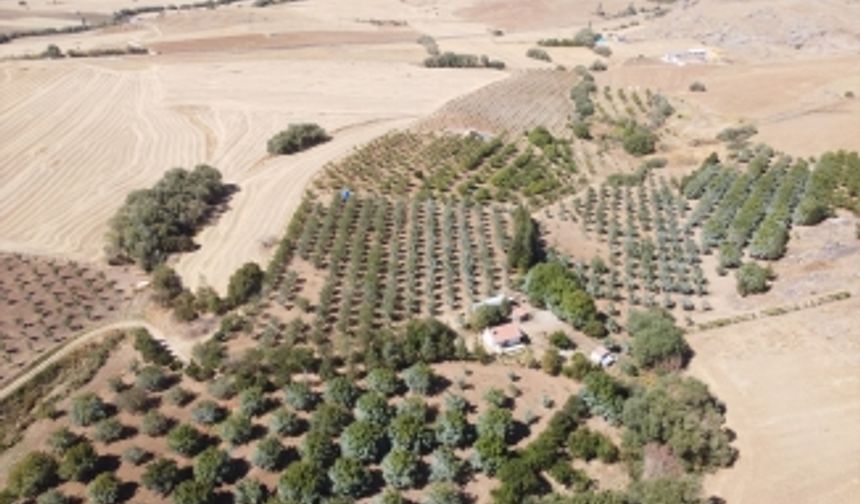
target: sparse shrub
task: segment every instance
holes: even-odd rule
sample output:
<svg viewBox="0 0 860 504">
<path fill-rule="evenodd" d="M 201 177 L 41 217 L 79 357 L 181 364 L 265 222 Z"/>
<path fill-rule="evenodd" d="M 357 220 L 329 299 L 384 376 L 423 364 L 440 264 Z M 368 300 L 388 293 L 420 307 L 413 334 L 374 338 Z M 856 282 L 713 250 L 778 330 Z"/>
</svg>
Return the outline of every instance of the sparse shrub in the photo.
<svg viewBox="0 0 860 504">
<path fill-rule="evenodd" d="M 559 330 L 550 334 L 549 339 L 550 344 L 556 348 L 563 350 L 570 350 L 576 347 L 574 343 L 563 331 Z"/>
<path fill-rule="evenodd" d="M 63 480 L 86 481 L 94 474 L 98 464 L 98 455 L 92 446 L 88 441 L 82 441 L 67 450 L 63 455 L 58 466 L 57 473 Z"/>
<path fill-rule="evenodd" d="M 624 150 L 630 154 L 636 156 L 642 156 L 654 153 L 657 141 L 657 136 L 648 128 L 631 121 L 626 124 L 622 129 L 621 138 Z"/>
<path fill-rule="evenodd" d="M 719 265 L 724 268 L 736 268 L 740 266 L 742 262 L 742 250 L 733 242 L 726 241 L 721 244 L 719 250 Z"/>
<path fill-rule="evenodd" d="M 64 57 L 62 50 L 57 46 L 51 43 L 40 56 L 43 58 L 52 59 L 59 59 Z"/>
<path fill-rule="evenodd" d="M 192 457 L 201 451 L 205 444 L 205 437 L 196 429 L 190 425 L 186 424 L 180 424 L 169 431 L 167 438 L 167 444 L 170 449 L 186 457 Z"/>
<path fill-rule="evenodd" d="M 267 436 L 258 443 L 251 459 L 252 463 L 262 469 L 269 471 L 274 471 L 280 468 L 287 451 L 276 436 Z"/>
<path fill-rule="evenodd" d="M 138 466 L 146 462 L 152 457 L 153 454 L 137 446 L 132 446 L 123 451 L 122 456 L 122 460 L 132 464 Z"/>
<path fill-rule="evenodd" d="M 48 440 L 48 444 L 53 452 L 56 454 L 61 455 L 67 450 L 78 443 L 81 439 L 80 437 L 65 427 L 60 427 L 49 435 Z"/>
<path fill-rule="evenodd" d="M 208 504 L 212 502 L 213 498 L 213 490 L 211 484 L 193 480 L 187 480 L 179 483 L 173 493 L 173 504 Z"/>
<path fill-rule="evenodd" d="M 36 501 L 36 504 L 68 504 L 69 500 L 64 494 L 57 490 L 50 490 L 45 493 L 39 496 Z"/>
<path fill-rule="evenodd" d="M 220 422 L 226 418 L 227 413 L 225 409 L 215 402 L 210 400 L 202 400 L 194 406 L 191 412 L 192 418 L 197 422 L 204 425 L 213 425 Z"/>
<path fill-rule="evenodd" d="M 267 411 L 269 407 L 269 402 L 264 393 L 262 387 L 255 386 L 244 390 L 239 395 L 239 409 L 242 414 L 249 417 L 258 416 Z"/>
<path fill-rule="evenodd" d="M 120 439 L 124 436 L 125 428 L 116 418 L 108 418 L 98 422 L 95 426 L 94 437 L 97 441 L 107 444 L 109 444 Z"/>
<path fill-rule="evenodd" d="M 342 406 L 346 408 L 352 408 L 361 392 L 359 388 L 348 378 L 341 376 L 337 376 L 327 381 L 324 392 L 324 399 L 328 402 Z"/>
<path fill-rule="evenodd" d="M 581 120 L 575 120 L 571 125 L 574 136 L 579 139 L 586 140 L 591 140 L 592 138 L 589 125 L 587 121 Z"/>
<path fill-rule="evenodd" d="M 173 315 L 180 321 L 188 322 L 196 319 L 198 315 L 197 310 L 197 303 L 193 293 L 186 289 L 185 289 L 172 301 L 173 311 Z"/>
<path fill-rule="evenodd" d="M 372 479 L 368 471 L 363 463 L 357 460 L 349 458 L 339 458 L 328 471 L 328 476 L 332 483 L 332 492 L 335 494 L 355 498 L 363 497 L 368 494 L 371 488 Z"/>
<path fill-rule="evenodd" d="M 114 504 L 120 501 L 120 482 L 113 473 L 107 472 L 103 472 L 96 477 L 87 487 L 87 493 L 92 504 Z"/>
<path fill-rule="evenodd" d="M 305 150 L 322 143 L 327 142 L 331 138 L 322 127 L 316 124 L 307 123 L 289 125 L 287 129 L 276 134 L 268 141 L 267 148 L 268 152 L 272 155 L 280 155 L 291 154 Z"/>
<path fill-rule="evenodd" d="M 242 305 L 259 293 L 262 287 L 264 277 L 264 273 L 256 263 L 252 262 L 246 263 L 231 276 L 228 287 L 227 301 L 230 306 L 235 307 Z"/>
<path fill-rule="evenodd" d="M 232 469 L 229 455 L 224 451 L 213 446 L 206 449 L 195 457 L 193 469 L 194 479 L 198 482 L 208 485 L 217 485 L 222 483 L 229 479 Z"/>
<path fill-rule="evenodd" d="M 767 292 L 770 287 L 770 282 L 774 277 L 773 271 L 768 267 L 762 267 L 753 262 L 748 262 L 739 268 L 736 273 L 736 285 L 738 293 L 742 296 Z"/>
<path fill-rule="evenodd" d="M 530 48 L 526 54 L 527 57 L 547 62 L 551 62 L 552 60 L 549 54 L 545 50 L 538 48 Z"/>
<path fill-rule="evenodd" d="M 235 504 L 264 504 L 268 497 L 268 490 L 263 484 L 256 480 L 251 478 L 244 478 L 236 484 L 233 494 Z"/>
<path fill-rule="evenodd" d="M 219 425 L 219 434 L 222 439 L 229 444 L 235 446 L 243 444 L 250 440 L 253 433 L 253 425 L 249 417 L 242 414 L 234 414 Z"/>
<path fill-rule="evenodd" d="M 141 422 L 141 432 L 147 436 L 158 437 L 165 435 L 169 431 L 173 424 L 173 420 L 170 418 L 164 415 L 157 409 L 152 409 L 146 413 Z"/>
<path fill-rule="evenodd" d="M 304 504 L 311 504 L 319 502 L 326 488 L 326 475 L 322 468 L 316 464 L 306 461 L 296 461 L 289 465 L 282 474 L 278 483 L 278 495 L 284 502 L 294 502 Z"/>
<path fill-rule="evenodd" d="M 163 496 L 165 496 L 172 492 L 180 479 L 180 473 L 176 462 L 171 459 L 163 458 L 158 458 L 147 465 L 142 474 L 141 478 L 141 482 L 144 487 Z"/>
<path fill-rule="evenodd" d="M 168 390 L 164 397 L 169 404 L 181 407 L 186 405 L 194 399 L 195 395 L 191 392 L 177 385 Z"/>
<path fill-rule="evenodd" d="M 155 392 L 164 390 L 170 385 L 171 381 L 169 377 L 161 367 L 154 365 L 149 365 L 139 371 L 136 380 L 136 386 L 148 391 Z"/>
<path fill-rule="evenodd" d="M 296 413 L 286 408 L 281 408 L 274 412 L 271 418 L 269 427 L 272 432 L 281 436 L 294 436 L 301 433 L 303 426 L 303 421 Z"/>
<path fill-rule="evenodd" d="M 606 71 L 608 68 L 607 64 L 602 60 L 598 59 L 591 63 L 592 64 L 588 67 L 590 71 L 599 72 Z"/>
<path fill-rule="evenodd" d="M 593 52 L 605 58 L 609 58 L 612 54 L 612 50 L 609 46 L 601 45 L 600 46 L 596 46 L 593 48 Z"/>
<path fill-rule="evenodd" d="M 295 382 L 287 385 L 284 390 L 285 400 L 289 405 L 298 410 L 303 411 L 307 411 L 312 410 L 317 401 L 317 397 L 308 384 L 304 382 Z"/>
<path fill-rule="evenodd" d="M 707 90 L 706 85 L 699 81 L 694 81 L 694 82 L 690 84 L 689 89 L 692 92 L 704 92 Z"/>
<path fill-rule="evenodd" d="M 35 497 L 54 485 L 57 480 L 57 472 L 58 468 L 56 460 L 45 452 L 29 452 L 19 461 L 13 465 L 8 474 L 6 485 L 8 490 L 13 494 L 23 499 Z"/>
<path fill-rule="evenodd" d="M 384 479 L 386 483 L 394 488 L 403 489 L 414 487 L 417 483 L 419 466 L 419 460 L 416 454 L 407 450 L 394 448 L 383 460 L 381 465 Z"/>
<path fill-rule="evenodd" d="M 69 413 L 71 421 L 76 425 L 81 426 L 88 426 L 97 422 L 107 417 L 109 413 L 108 406 L 102 401 L 100 397 L 93 393 L 87 392 L 78 396 L 72 401 L 72 405 Z"/>
<path fill-rule="evenodd" d="M 236 393 L 236 387 L 235 382 L 230 376 L 222 376 L 212 381 L 209 387 L 209 391 L 212 395 L 214 397 L 221 400 L 226 400 L 232 398 Z"/>
</svg>

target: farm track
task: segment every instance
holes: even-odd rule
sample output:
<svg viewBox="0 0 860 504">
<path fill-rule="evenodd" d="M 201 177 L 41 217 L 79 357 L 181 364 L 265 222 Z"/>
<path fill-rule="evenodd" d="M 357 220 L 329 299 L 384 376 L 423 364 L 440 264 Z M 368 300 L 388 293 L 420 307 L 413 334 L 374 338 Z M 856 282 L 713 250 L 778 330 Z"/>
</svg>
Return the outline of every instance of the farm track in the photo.
<svg viewBox="0 0 860 504">
<path fill-rule="evenodd" d="M 52 355 L 7 384 L 0 388 L 0 400 L 4 399 L 39 373 L 77 349 L 88 343 L 113 331 L 130 329 L 142 327 L 148 330 L 153 337 L 165 343 L 175 356 L 184 361 L 190 360 L 191 354 L 191 346 L 167 337 L 158 328 L 143 320 L 137 319 L 115 322 L 83 334 L 56 350 Z"/>
</svg>

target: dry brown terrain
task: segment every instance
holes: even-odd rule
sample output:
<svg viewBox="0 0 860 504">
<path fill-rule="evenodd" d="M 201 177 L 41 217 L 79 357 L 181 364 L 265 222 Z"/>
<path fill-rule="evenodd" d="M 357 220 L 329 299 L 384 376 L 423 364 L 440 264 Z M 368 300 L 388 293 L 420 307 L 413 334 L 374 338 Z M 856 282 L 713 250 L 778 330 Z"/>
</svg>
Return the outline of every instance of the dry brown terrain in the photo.
<svg viewBox="0 0 860 504">
<path fill-rule="evenodd" d="M 860 381 L 857 370 L 860 365 L 860 335 L 856 321 L 860 301 L 856 298 L 775 318 L 754 321 L 694 335 L 688 338 L 696 353 L 690 373 L 707 382 L 718 397 L 726 403 L 728 424 L 736 433 L 740 456 L 734 467 L 706 479 L 706 490 L 731 502 L 747 502 L 848 503 L 854 501 L 860 486 L 857 475 L 860 470 L 860 435 L 855 427 L 860 421 Z"/>
</svg>

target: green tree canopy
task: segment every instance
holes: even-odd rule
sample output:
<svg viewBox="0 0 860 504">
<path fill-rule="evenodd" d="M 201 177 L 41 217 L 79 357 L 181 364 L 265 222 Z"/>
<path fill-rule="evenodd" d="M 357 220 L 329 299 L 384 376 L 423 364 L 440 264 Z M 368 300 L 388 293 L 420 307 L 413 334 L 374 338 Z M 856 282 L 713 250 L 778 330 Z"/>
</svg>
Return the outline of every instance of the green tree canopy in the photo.
<svg viewBox="0 0 860 504">
<path fill-rule="evenodd" d="M 87 487 L 87 491 L 91 504 L 114 504 L 120 501 L 120 482 L 112 472 L 103 472 L 97 476 Z"/>
<path fill-rule="evenodd" d="M 37 451 L 28 453 L 19 461 L 13 465 L 8 474 L 7 481 L 7 489 L 15 495 L 21 498 L 33 498 L 56 484 L 58 466 L 56 460 L 47 453 Z"/>
<path fill-rule="evenodd" d="M 278 485 L 278 495 L 284 502 L 294 502 L 298 504 L 316 504 L 321 500 L 326 488 L 326 475 L 318 464 L 307 461 L 296 461 L 288 466 L 281 476 Z"/>
<path fill-rule="evenodd" d="M 330 137 L 323 128 L 316 124 L 310 123 L 300 123 L 296 124 L 290 124 L 287 129 L 280 132 L 270 138 L 267 144 L 267 149 L 270 154 L 275 155 L 286 155 L 295 153 L 312 147 L 316 145 L 330 140 Z"/>
<path fill-rule="evenodd" d="M 245 303 L 260 292 L 263 283 L 264 273 L 256 263 L 252 262 L 248 262 L 238 269 L 231 277 L 228 286 L 227 301 L 230 306 L 236 307 Z"/>
<path fill-rule="evenodd" d="M 637 364 L 642 367 L 651 368 L 659 366 L 668 367 L 676 369 L 682 367 L 690 353 L 690 349 L 683 336 L 683 330 L 677 327 L 672 316 L 663 310 L 653 309 L 645 311 L 635 310 L 630 312 L 628 322 L 628 330 L 632 337 L 631 346 L 631 353 Z"/>
</svg>

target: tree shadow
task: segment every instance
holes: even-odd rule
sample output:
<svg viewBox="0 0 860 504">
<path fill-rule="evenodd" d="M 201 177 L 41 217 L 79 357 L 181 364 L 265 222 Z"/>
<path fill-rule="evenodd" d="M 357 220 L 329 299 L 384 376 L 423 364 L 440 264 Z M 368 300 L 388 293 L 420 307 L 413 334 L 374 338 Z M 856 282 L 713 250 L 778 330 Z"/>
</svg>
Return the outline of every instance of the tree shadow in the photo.
<svg viewBox="0 0 860 504">
<path fill-rule="evenodd" d="M 530 427 L 526 424 L 518 420 L 514 420 L 512 428 L 511 442 L 510 444 L 514 445 L 518 443 L 522 440 L 526 438 L 530 435 L 531 431 Z"/>
<path fill-rule="evenodd" d="M 135 482 L 122 482 L 119 487 L 119 502 L 128 502 L 133 498 L 137 491 L 139 484 Z"/>
</svg>

